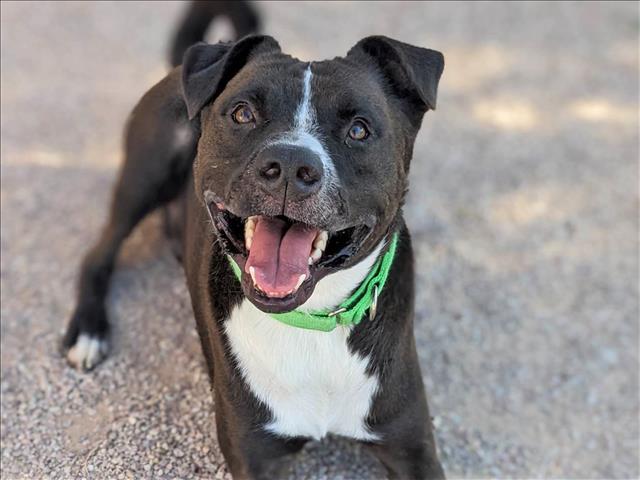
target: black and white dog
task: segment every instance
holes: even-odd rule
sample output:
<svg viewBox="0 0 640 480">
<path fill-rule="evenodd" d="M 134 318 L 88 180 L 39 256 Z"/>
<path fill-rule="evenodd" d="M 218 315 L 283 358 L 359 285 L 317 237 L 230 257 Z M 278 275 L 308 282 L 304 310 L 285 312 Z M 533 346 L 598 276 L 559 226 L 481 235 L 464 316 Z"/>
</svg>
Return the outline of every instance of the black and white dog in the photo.
<svg viewBox="0 0 640 480">
<path fill-rule="evenodd" d="M 101 361 L 107 352 L 105 298 L 115 258 L 121 243 L 139 221 L 156 207 L 164 206 L 170 236 L 179 245 L 201 342 L 214 390 L 219 442 L 234 478 L 271 478 L 285 456 L 299 450 L 306 441 L 333 433 L 360 440 L 371 448 L 394 478 L 442 478 L 413 333 L 413 259 L 411 241 L 401 212 L 414 142 L 425 112 L 435 108 L 437 87 L 444 65 L 443 54 L 380 36 L 364 37 L 342 58 L 306 63 L 282 53 L 277 42 L 269 36 L 253 35 L 232 43 L 196 44 L 187 51 L 182 62 L 144 96 L 134 110 L 127 126 L 124 164 L 114 194 L 109 221 L 98 242 L 87 255 L 81 268 L 78 303 L 64 340 L 68 362 L 87 371 Z M 359 309 L 343 306 L 346 299 L 353 299 Z"/>
</svg>

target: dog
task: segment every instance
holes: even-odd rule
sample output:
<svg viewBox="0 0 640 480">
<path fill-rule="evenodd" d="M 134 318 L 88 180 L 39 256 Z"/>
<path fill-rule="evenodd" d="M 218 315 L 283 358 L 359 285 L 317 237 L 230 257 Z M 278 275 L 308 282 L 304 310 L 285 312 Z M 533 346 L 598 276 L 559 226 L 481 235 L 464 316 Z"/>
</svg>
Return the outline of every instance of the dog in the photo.
<svg viewBox="0 0 640 480">
<path fill-rule="evenodd" d="M 77 369 L 92 370 L 107 354 L 108 321 L 104 303 L 119 246 L 143 217 L 158 207 L 164 208 L 166 228 L 184 267 L 201 344 L 213 390 L 220 447 L 234 478 L 275 478 L 284 461 L 308 441 L 333 433 L 363 442 L 377 456 L 393 478 L 442 478 L 413 332 L 414 274 L 410 235 L 402 215 L 414 142 L 426 112 L 434 109 L 445 57 L 439 52 L 380 36 L 365 37 L 340 58 L 305 63 L 282 52 L 274 37 L 253 34 L 234 42 L 212 44 L 198 43 L 188 48 L 180 64 L 144 95 L 131 114 L 126 130 L 124 163 L 114 191 L 108 222 L 95 246 L 87 254 L 80 269 L 78 299 L 63 342 L 68 362 Z"/>
</svg>

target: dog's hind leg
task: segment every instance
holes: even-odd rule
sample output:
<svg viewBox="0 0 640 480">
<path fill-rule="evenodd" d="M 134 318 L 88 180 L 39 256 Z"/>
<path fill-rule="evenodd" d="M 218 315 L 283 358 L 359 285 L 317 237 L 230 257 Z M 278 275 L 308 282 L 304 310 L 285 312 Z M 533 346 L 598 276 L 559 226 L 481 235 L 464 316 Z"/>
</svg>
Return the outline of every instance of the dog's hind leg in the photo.
<svg viewBox="0 0 640 480">
<path fill-rule="evenodd" d="M 115 188 L 108 221 L 98 241 L 85 256 L 80 269 L 77 304 L 68 326 L 63 342 L 67 360 L 72 366 L 84 370 L 90 370 L 104 358 L 107 352 L 107 336 L 109 328 L 105 305 L 105 301 L 115 261 L 122 243 L 138 223 L 154 209 L 176 198 L 184 189 L 190 174 L 195 153 L 199 126 L 188 121 L 185 107 L 179 93 L 178 72 L 174 72 L 148 92 L 133 111 L 127 130 L 125 146 L 125 161 Z"/>
</svg>

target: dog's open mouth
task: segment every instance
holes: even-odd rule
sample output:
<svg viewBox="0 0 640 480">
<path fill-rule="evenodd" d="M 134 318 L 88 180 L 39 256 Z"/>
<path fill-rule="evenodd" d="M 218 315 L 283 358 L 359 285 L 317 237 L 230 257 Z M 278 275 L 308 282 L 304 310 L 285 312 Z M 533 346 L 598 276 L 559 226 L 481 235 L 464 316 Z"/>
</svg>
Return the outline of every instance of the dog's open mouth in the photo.
<svg viewBox="0 0 640 480">
<path fill-rule="evenodd" d="M 282 216 L 273 217 L 257 215 L 244 218 L 234 215 L 220 203 L 208 202 L 208 209 L 224 252 L 232 256 L 242 271 L 241 283 L 246 296 L 262 310 L 270 312 L 283 312 L 292 310 L 304 303 L 311 295 L 317 281 L 333 270 L 339 268 L 355 254 L 370 232 L 370 228 L 364 225 L 350 227 L 336 232 L 332 232 Z"/>
</svg>

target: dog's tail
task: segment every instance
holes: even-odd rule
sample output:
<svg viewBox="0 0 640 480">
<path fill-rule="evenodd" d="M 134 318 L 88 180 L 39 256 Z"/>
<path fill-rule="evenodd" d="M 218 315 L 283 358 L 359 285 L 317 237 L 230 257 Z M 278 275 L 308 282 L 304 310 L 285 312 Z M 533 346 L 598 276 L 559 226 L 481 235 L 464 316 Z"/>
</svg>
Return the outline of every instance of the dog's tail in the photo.
<svg viewBox="0 0 640 480">
<path fill-rule="evenodd" d="M 260 19 L 251 2 L 244 0 L 230 0 L 226 1 L 191 1 L 185 16 L 173 38 L 170 51 L 170 62 L 173 67 L 181 64 L 184 52 L 192 45 L 203 40 L 209 26 L 215 17 L 224 16 L 229 18 L 235 30 L 237 38 L 241 38 L 251 33 L 257 32 L 260 27 Z"/>
</svg>

